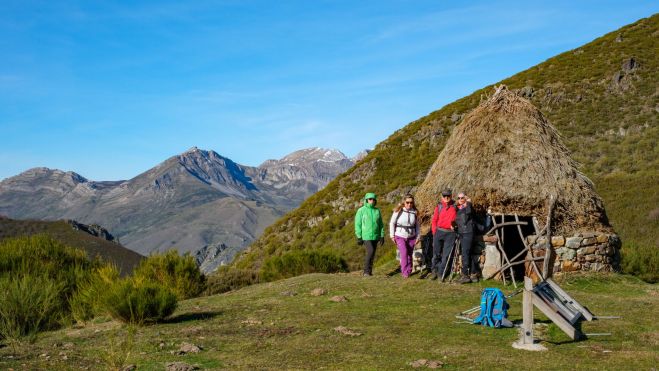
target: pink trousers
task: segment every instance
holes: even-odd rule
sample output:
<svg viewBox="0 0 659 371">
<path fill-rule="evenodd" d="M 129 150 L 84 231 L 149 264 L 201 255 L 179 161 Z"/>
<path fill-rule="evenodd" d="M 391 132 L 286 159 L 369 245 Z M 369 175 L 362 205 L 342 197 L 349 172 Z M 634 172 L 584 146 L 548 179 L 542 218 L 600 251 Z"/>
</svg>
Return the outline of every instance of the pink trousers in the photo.
<svg viewBox="0 0 659 371">
<path fill-rule="evenodd" d="M 416 237 L 408 238 L 403 238 L 395 235 L 395 241 L 397 246 L 400 253 L 400 259 L 401 273 L 403 277 L 408 278 L 412 271 L 412 258 L 413 250 L 416 239 Z"/>
</svg>

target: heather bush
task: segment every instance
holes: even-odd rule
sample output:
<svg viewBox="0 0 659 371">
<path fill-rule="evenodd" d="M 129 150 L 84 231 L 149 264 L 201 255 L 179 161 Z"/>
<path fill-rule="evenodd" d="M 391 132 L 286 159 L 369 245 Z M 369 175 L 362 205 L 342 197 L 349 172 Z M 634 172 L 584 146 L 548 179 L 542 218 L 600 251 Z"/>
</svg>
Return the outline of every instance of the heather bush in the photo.
<svg viewBox="0 0 659 371">
<path fill-rule="evenodd" d="M 31 342 L 35 339 L 38 331 L 50 328 L 57 325 L 59 320 L 67 314 L 64 306 L 60 299 L 63 288 L 62 284 L 41 276 L 31 275 L 0 278 L 0 338 L 12 343 L 25 339 Z"/>
<path fill-rule="evenodd" d="M 222 266 L 215 272 L 208 277 L 207 288 L 205 294 L 208 295 L 213 295 L 239 289 L 246 286 L 258 283 L 258 274 L 254 271 L 250 269 L 240 269 L 227 266 Z"/>
<path fill-rule="evenodd" d="M 206 282 L 206 277 L 199 269 L 193 257 L 188 254 L 181 256 L 174 250 L 170 250 L 163 254 L 154 254 L 143 260 L 136 269 L 133 274 L 136 279 L 153 281 L 158 282 L 175 292 L 179 299 L 185 299 L 195 297 L 202 293 L 205 288 Z"/>
<path fill-rule="evenodd" d="M 8 340 L 17 340 L 21 338 L 34 339 L 38 331 L 48 328 L 54 328 L 70 322 L 72 315 L 70 299 L 75 296 L 81 283 L 89 279 L 95 269 L 101 266 L 100 261 L 89 261 L 84 251 L 68 247 L 44 234 L 28 237 L 11 238 L 0 241 L 0 323 L 2 336 Z"/>
<path fill-rule="evenodd" d="M 269 258 L 265 261 L 260 273 L 260 278 L 264 281 L 271 281 L 315 272 L 320 273 L 326 273 L 347 272 L 347 263 L 340 255 L 328 250 L 298 250 L 285 253 L 284 255 Z"/>
<path fill-rule="evenodd" d="M 107 265 L 97 269 L 90 275 L 84 278 L 79 285 L 78 289 L 71 298 L 69 302 L 73 318 L 78 322 L 84 323 L 94 318 L 95 316 L 105 314 L 105 311 L 101 300 L 104 294 L 107 293 L 111 285 L 119 279 L 119 271 L 115 266 Z"/>
<path fill-rule="evenodd" d="M 177 297 L 173 290 L 160 283 L 148 280 L 142 280 L 134 278 L 125 278 L 113 282 L 101 296 L 100 299 L 102 310 L 109 314 L 112 318 L 128 324 L 141 325 L 160 321 L 172 314 L 176 308 L 177 304 Z"/>
<path fill-rule="evenodd" d="M 621 250 L 622 258 L 621 266 L 624 273 L 635 275 L 644 280 L 651 283 L 659 282 L 659 249 L 651 246 L 639 246 L 627 245 Z"/>
</svg>

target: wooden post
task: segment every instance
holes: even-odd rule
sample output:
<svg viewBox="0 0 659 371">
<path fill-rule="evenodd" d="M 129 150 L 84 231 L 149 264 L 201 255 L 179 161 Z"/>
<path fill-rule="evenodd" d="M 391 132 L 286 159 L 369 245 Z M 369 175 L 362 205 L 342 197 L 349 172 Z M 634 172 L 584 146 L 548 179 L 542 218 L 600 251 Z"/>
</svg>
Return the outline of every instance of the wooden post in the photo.
<svg viewBox="0 0 659 371">
<path fill-rule="evenodd" d="M 551 277 L 553 272 L 553 266 L 551 266 L 551 258 L 553 253 L 553 249 L 551 239 L 551 220 L 556 200 L 556 196 L 552 195 L 550 197 L 546 228 L 546 244 L 545 257 L 543 267 L 543 274 L 542 276 L 546 279 Z"/>
<path fill-rule="evenodd" d="M 523 305 L 523 328 L 522 326 L 523 333 L 522 340 L 523 344 L 533 344 L 534 340 L 533 331 L 534 318 L 533 317 L 533 306 L 532 295 L 533 283 L 531 279 L 526 275 L 524 278 Z"/>
<path fill-rule="evenodd" d="M 517 226 L 520 237 L 526 249 L 531 258 L 531 265 L 536 274 L 544 281 L 544 278 L 537 267 L 534 259 L 533 250 L 526 242 L 525 237 L 522 232 L 521 226 L 518 224 Z M 533 223 L 537 234 L 538 232 L 537 221 L 535 217 L 533 217 Z M 515 212 L 515 222 L 519 223 L 519 217 Z M 515 259 L 517 258 L 513 258 L 513 260 Z M 538 234 L 535 235 L 538 236 Z"/>
<path fill-rule="evenodd" d="M 533 332 L 533 327 L 534 321 L 533 316 L 534 296 L 536 295 L 533 291 L 533 282 L 531 278 L 525 275 L 524 280 L 524 284 L 522 308 L 523 317 L 522 332 L 519 339 L 512 344 L 513 348 L 530 351 L 542 351 L 547 350 L 544 346 L 538 343 L 535 343 Z"/>
</svg>

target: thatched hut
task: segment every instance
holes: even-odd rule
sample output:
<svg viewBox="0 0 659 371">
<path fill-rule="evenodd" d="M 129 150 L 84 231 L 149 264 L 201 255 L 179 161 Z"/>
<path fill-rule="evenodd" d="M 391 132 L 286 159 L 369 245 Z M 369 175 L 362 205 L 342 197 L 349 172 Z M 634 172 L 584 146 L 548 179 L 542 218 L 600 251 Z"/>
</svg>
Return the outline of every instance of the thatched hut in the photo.
<svg viewBox="0 0 659 371">
<path fill-rule="evenodd" d="M 429 228 L 430 218 L 442 189 L 449 188 L 455 192 L 465 192 L 470 196 L 476 209 L 499 217 L 500 222 L 512 220 L 516 217 L 529 223 L 522 232 L 530 243 L 536 242 L 536 235 L 546 222 L 550 195 L 556 198 L 551 227 L 552 239 L 559 255 L 556 268 L 600 270 L 616 266 L 615 258 L 619 242 L 608 221 L 602 200 L 596 193 L 592 182 L 583 174 L 578 171 L 576 162 L 571 158 L 557 131 L 531 102 L 500 86 L 493 95 L 468 114 L 454 130 L 417 192 L 417 203 L 420 208 L 425 231 Z M 511 237 L 507 248 L 517 250 L 523 247 L 522 240 L 515 242 Z M 589 257 L 590 247 L 603 254 Z"/>
</svg>

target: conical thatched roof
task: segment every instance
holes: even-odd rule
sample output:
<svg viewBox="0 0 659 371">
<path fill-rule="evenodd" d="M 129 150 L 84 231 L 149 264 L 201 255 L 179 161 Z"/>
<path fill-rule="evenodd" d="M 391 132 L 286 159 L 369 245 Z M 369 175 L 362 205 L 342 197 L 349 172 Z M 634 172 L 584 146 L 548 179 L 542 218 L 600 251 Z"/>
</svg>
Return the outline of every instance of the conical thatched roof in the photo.
<svg viewBox="0 0 659 371">
<path fill-rule="evenodd" d="M 536 216 L 543 225 L 546 220 L 548 201 L 552 194 L 557 196 L 552 231 L 569 236 L 580 231 L 606 231 L 610 229 L 601 198 L 595 193 L 592 182 L 578 170 L 556 130 L 533 104 L 501 86 L 496 91 L 493 96 L 469 113 L 455 129 L 417 192 L 417 203 L 421 210 L 425 228 L 429 227 L 429 219 L 438 201 L 441 190 L 448 187 L 456 194 L 461 191 L 467 192 L 477 210 L 490 209 L 493 213 L 512 214 L 516 213 L 521 216 Z"/>
</svg>

